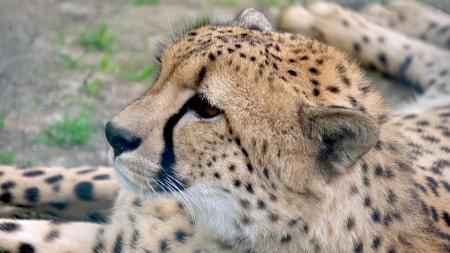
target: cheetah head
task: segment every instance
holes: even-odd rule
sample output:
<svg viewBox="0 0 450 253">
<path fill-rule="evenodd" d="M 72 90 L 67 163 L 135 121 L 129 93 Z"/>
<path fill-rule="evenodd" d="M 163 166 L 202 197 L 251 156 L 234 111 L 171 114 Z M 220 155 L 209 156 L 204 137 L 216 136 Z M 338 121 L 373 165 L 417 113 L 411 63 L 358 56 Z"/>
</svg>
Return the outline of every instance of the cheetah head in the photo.
<svg viewBox="0 0 450 253">
<path fill-rule="evenodd" d="M 239 242 L 255 245 L 257 240 L 271 238 L 284 242 L 291 240 L 291 235 L 287 236 L 286 227 L 299 227 L 307 231 L 308 226 L 303 217 L 320 215 L 323 201 L 335 194 L 339 184 L 351 170 L 357 160 L 375 145 L 378 134 L 379 109 L 382 105 L 379 98 L 365 82 L 358 68 L 333 48 L 294 34 L 275 32 L 263 14 L 248 8 L 228 25 L 206 25 L 184 33 L 165 49 L 161 56 L 161 70 L 153 87 L 141 97 L 130 104 L 107 124 L 106 135 L 115 152 L 115 169 L 123 186 L 147 198 L 174 196 L 180 199 L 198 226 L 202 226 L 212 234 L 229 242 Z M 351 94 L 362 94 L 363 100 Z"/>
</svg>

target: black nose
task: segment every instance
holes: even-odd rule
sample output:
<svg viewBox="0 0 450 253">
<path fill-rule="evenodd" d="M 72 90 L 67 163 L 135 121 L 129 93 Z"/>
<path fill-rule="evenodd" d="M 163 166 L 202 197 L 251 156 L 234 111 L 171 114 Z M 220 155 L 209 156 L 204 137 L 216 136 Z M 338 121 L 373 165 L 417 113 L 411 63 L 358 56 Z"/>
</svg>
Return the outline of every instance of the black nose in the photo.
<svg viewBox="0 0 450 253">
<path fill-rule="evenodd" d="M 135 150 L 141 143 L 141 139 L 133 135 L 128 131 L 124 129 L 114 126 L 111 121 L 106 124 L 105 133 L 106 137 L 109 143 L 114 149 L 114 154 L 116 157 L 123 153 L 123 152 Z"/>
</svg>

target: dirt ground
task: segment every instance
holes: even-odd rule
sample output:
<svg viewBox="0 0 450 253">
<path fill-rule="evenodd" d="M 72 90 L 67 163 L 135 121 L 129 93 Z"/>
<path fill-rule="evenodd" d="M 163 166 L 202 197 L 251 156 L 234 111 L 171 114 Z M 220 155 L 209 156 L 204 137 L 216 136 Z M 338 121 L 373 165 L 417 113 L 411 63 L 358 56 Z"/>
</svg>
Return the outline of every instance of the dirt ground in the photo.
<svg viewBox="0 0 450 253">
<path fill-rule="evenodd" d="M 151 87 L 156 64 L 153 57 L 158 45 L 187 23 L 192 23 L 196 18 L 208 16 L 220 19 L 229 19 L 246 6 L 261 9 L 274 21 L 281 8 L 291 1 L 262 0 L 216 0 L 212 1 L 200 0 L 44 0 L 37 1 L 17 0 L 0 0 L 0 163 L 22 166 L 56 165 L 60 166 L 97 165 L 109 163 L 107 152 L 108 147 L 103 132 L 103 127 L 108 120 L 129 102 Z M 379 82 L 387 93 L 402 94 L 395 99 L 388 98 L 391 105 L 412 98 L 412 92 L 400 86 L 389 86 L 390 82 L 379 75 L 371 75 L 375 82 Z M 360 8 L 370 1 L 356 0 L 339 0 L 342 4 L 355 8 Z M 450 4 L 447 0 L 435 1 L 431 3 L 450 11 Z"/>
</svg>

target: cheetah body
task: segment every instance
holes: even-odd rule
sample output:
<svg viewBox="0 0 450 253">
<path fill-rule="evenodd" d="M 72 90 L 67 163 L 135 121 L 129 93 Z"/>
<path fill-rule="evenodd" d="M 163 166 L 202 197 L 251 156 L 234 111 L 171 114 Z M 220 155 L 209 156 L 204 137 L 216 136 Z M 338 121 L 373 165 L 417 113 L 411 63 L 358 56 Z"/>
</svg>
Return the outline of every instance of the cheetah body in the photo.
<svg viewBox="0 0 450 253">
<path fill-rule="evenodd" d="M 114 126 L 140 138 L 140 147 L 127 152 L 117 152 L 115 159 L 115 176 L 108 172 L 74 170 L 71 186 L 55 191 L 54 187 L 68 178 L 49 184 L 47 179 L 63 172 L 51 171 L 31 178 L 45 183 L 45 192 L 63 192 L 72 194 L 67 202 L 88 203 L 117 196 L 109 223 L 105 225 L 78 222 L 57 224 L 48 221 L 0 220 L 0 247 L 15 252 L 84 252 L 441 252 L 450 251 L 448 215 L 450 209 L 448 155 L 450 151 L 448 124 L 450 109 L 446 92 L 433 93 L 441 97 L 438 108 L 430 103 L 419 112 L 391 113 L 355 63 L 332 47 L 295 34 L 276 32 L 261 14 L 253 10 L 246 10 L 230 25 L 206 25 L 183 34 L 165 49 L 161 57 L 162 68 L 154 87 L 143 96 L 129 105 L 111 121 Z M 339 37 L 333 30 L 332 22 L 323 21 L 316 27 L 301 27 L 310 34 L 319 31 L 321 36 L 330 39 L 329 43 L 346 47 L 350 35 Z M 55 200 L 50 199 L 31 202 L 22 188 L 10 187 L 2 192 L 10 192 L 8 204 L 19 207 L 39 203 L 54 209 Z M 0 167 L 2 182 L 13 181 L 26 173 L 9 167 Z M 430 77 L 423 73 L 424 66 L 413 63 L 411 78 L 425 85 Z M 350 21 L 362 19 L 358 15 L 335 7 L 332 16 L 341 15 Z M 395 72 L 398 68 L 381 60 L 379 68 Z M 363 60 L 380 59 L 379 54 L 368 54 L 356 56 Z M 388 36 L 402 36 L 385 29 L 376 28 Z M 94 181 L 100 174 L 107 175 L 109 180 Z M 114 180 L 120 181 L 120 189 L 114 184 L 99 186 Z M 423 45 L 410 38 L 413 47 Z M 427 89 L 424 100 L 432 97 Z M 435 61 L 442 68 L 446 63 Z M 302 18 L 295 12 L 294 19 Z"/>
</svg>

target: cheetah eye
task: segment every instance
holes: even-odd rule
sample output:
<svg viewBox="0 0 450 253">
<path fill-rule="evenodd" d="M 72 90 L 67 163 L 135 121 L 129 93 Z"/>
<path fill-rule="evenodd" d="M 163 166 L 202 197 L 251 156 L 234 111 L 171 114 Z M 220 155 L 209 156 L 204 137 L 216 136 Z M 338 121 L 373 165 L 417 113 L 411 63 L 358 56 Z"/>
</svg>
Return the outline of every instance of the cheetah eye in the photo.
<svg viewBox="0 0 450 253">
<path fill-rule="evenodd" d="M 206 99 L 201 96 L 202 95 L 196 94 L 189 102 L 189 109 L 190 109 L 196 112 L 200 117 L 205 118 L 212 118 L 217 116 L 224 112 L 223 111 L 216 107 L 211 105 Z"/>
</svg>

